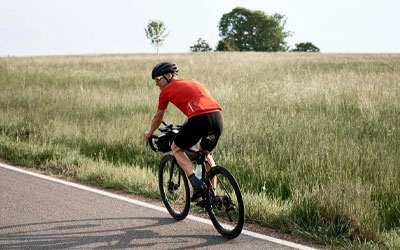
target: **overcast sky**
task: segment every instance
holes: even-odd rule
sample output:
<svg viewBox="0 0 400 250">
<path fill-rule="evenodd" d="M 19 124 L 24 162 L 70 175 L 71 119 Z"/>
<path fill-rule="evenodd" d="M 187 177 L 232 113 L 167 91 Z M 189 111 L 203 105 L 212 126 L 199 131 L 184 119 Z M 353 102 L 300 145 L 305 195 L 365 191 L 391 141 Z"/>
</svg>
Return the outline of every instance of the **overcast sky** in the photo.
<svg viewBox="0 0 400 250">
<path fill-rule="evenodd" d="M 180 0 L 53 0 L 0 0 L 0 56 L 53 55 L 72 54 L 113 53 L 152 53 L 156 52 L 145 35 L 144 29 L 150 19 L 163 20 L 169 31 L 169 35 L 159 53 L 187 52 L 199 37 L 204 38 L 214 49 L 219 39 L 217 25 L 222 15 L 239 6 L 255 10 L 260 10 L 270 15 L 277 13 L 283 14 L 287 17 L 286 29 L 295 33 L 287 41 L 292 48 L 296 43 L 310 41 L 324 52 L 345 53 L 400 53 L 400 1 L 396 0 L 246 0 L 204 0 L 200 1 Z"/>
</svg>

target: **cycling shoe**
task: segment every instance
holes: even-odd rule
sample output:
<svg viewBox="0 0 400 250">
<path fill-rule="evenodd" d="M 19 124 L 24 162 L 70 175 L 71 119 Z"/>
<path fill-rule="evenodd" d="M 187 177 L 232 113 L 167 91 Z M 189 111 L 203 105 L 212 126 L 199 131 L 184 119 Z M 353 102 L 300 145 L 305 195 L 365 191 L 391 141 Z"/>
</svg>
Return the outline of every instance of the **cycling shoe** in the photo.
<svg viewBox="0 0 400 250">
<path fill-rule="evenodd" d="M 194 190 L 193 195 L 191 199 L 191 201 L 195 201 L 203 196 L 203 193 L 205 193 L 207 189 L 207 188 L 203 182 L 198 188 Z"/>
</svg>

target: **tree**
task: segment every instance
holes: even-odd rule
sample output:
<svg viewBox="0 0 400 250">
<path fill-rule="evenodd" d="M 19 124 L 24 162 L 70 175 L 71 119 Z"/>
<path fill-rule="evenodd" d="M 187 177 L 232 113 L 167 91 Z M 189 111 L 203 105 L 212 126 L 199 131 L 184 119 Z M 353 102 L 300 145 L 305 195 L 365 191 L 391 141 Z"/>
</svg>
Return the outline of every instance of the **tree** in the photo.
<svg viewBox="0 0 400 250">
<path fill-rule="evenodd" d="M 320 49 L 310 42 L 307 42 L 303 43 L 295 44 L 295 46 L 296 48 L 290 51 L 299 52 L 320 52 Z"/>
<path fill-rule="evenodd" d="M 228 48 L 232 50 L 245 51 L 284 51 L 288 48 L 284 39 L 292 34 L 290 32 L 285 32 L 284 29 L 286 22 L 285 16 L 280 14 L 275 14 L 270 16 L 261 11 L 254 11 L 241 7 L 237 7 L 230 12 L 222 16 L 218 26 L 220 36 L 222 39 L 217 47 L 217 51 L 220 48 Z"/>
<path fill-rule="evenodd" d="M 192 46 L 190 46 L 190 50 L 193 52 L 206 52 L 212 50 L 212 49 L 209 45 L 204 39 L 200 38 L 196 41 L 198 42 Z"/>
<path fill-rule="evenodd" d="M 231 47 L 231 45 L 226 42 L 227 41 L 221 40 L 218 43 L 217 48 L 216 46 L 216 51 L 231 51 L 235 50 L 235 49 Z"/>
<path fill-rule="evenodd" d="M 145 29 L 146 36 L 151 42 L 152 46 L 157 48 L 157 56 L 159 53 L 159 49 L 163 44 L 164 41 L 168 35 L 166 28 L 166 27 L 162 21 L 158 20 L 150 20 L 148 23 L 147 27 Z"/>
</svg>

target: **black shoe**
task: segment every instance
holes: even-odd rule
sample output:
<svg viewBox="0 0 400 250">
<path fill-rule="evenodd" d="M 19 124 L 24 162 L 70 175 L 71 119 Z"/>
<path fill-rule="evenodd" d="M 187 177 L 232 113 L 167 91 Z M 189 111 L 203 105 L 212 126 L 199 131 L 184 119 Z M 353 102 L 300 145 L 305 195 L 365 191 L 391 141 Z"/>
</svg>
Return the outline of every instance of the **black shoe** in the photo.
<svg viewBox="0 0 400 250">
<path fill-rule="evenodd" d="M 203 193 L 205 193 L 207 189 L 207 188 L 203 182 L 200 187 L 199 185 L 199 188 L 195 189 L 193 193 L 193 195 L 191 199 L 191 201 L 195 201 L 200 198 L 202 197 Z"/>
</svg>

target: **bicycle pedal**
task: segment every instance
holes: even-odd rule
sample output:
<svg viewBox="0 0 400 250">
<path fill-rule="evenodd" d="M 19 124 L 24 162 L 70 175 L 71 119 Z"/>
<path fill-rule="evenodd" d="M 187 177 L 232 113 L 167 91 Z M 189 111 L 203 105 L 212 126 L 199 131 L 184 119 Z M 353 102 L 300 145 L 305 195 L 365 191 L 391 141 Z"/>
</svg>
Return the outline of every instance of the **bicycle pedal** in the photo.
<svg viewBox="0 0 400 250">
<path fill-rule="evenodd" d="M 234 205 L 230 205 L 232 206 L 226 207 L 226 211 L 229 212 L 236 209 L 236 206 Z"/>
</svg>

